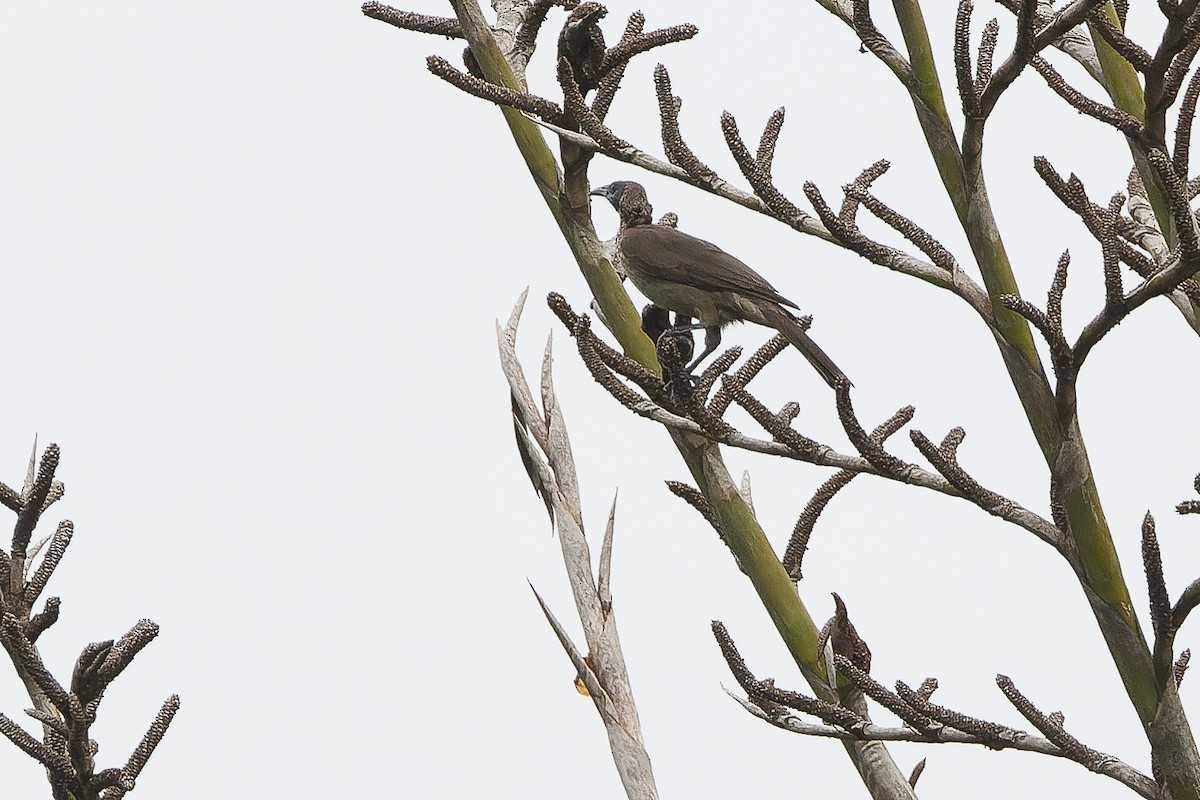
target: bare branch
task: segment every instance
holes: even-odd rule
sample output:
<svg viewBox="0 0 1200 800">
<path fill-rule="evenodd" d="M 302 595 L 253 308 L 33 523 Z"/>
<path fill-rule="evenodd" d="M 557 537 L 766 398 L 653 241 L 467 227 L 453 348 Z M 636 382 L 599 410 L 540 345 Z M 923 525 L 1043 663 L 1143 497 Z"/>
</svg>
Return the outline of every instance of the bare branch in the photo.
<svg viewBox="0 0 1200 800">
<path fill-rule="evenodd" d="M 852 0 L 852 16 L 848 19 L 843 17 L 853 28 L 865 48 L 871 52 L 878 58 L 906 85 L 913 79 L 911 65 L 881 32 L 877 28 L 870 16 L 869 0 Z"/>
<path fill-rule="evenodd" d="M 945 727 L 918 711 L 893 692 L 876 681 L 864 670 L 854 664 L 844 656 L 836 655 L 834 660 L 838 670 L 848 678 L 855 687 L 893 713 L 919 734 L 929 737 L 936 738 Z"/>
<path fill-rule="evenodd" d="M 663 394 L 662 381 L 656 376 L 636 361 L 615 350 L 594 335 L 590 327 L 590 322 L 586 316 L 576 314 L 563 296 L 554 291 L 547 295 L 547 304 L 564 325 L 573 337 L 586 339 L 589 348 L 594 352 L 598 362 L 635 383 L 652 398 L 661 398 Z"/>
<path fill-rule="evenodd" d="M 707 397 L 713 386 L 741 356 L 742 348 L 738 346 L 732 346 L 711 359 L 697 381 L 694 389 L 700 396 Z"/>
<path fill-rule="evenodd" d="M 78 780 L 70 763 L 64 756 L 46 747 L 4 714 L 0 714 L 0 732 L 20 749 L 46 767 L 54 781 L 62 785 L 78 785 Z"/>
<path fill-rule="evenodd" d="M 151 620 L 141 619 L 133 627 L 114 644 L 97 670 L 97 677 L 106 684 L 111 683 L 128 666 L 136 655 L 158 636 L 159 626 Z"/>
<path fill-rule="evenodd" d="M 850 250 L 877 264 L 888 267 L 900 251 L 870 239 L 863 234 L 856 225 L 849 223 L 834 213 L 825 201 L 815 184 L 809 182 L 804 185 L 805 193 L 821 221 L 837 241 Z M 944 270 L 936 266 L 939 277 L 944 277 Z M 945 286 L 950 286 L 947 280 Z"/>
<path fill-rule="evenodd" d="M 854 478 L 860 473 L 844 470 L 840 470 L 819 487 L 804 509 L 795 525 L 782 561 L 784 567 L 792 581 L 800 581 L 803 577 L 802 566 L 803 558 L 817 520 L 832 498 Z"/>
<path fill-rule="evenodd" d="M 71 716 L 71 700 L 67 692 L 47 669 L 36 649 L 23 634 L 20 623 L 14 615 L 5 612 L 0 622 L 0 639 L 23 677 L 27 676 L 63 717 Z"/>
<path fill-rule="evenodd" d="M 19 512 L 22 506 L 22 501 L 21 494 L 0 481 L 0 504 L 15 512 Z"/>
<path fill-rule="evenodd" d="M 1105 307 L 1119 313 L 1124 302 L 1124 296 L 1120 268 L 1118 242 L 1116 228 L 1121 208 L 1124 204 L 1124 196 L 1118 193 L 1112 197 L 1107 212 L 1102 216 L 1103 223 L 1101 240 L 1103 272 L 1105 291 Z"/>
<path fill-rule="evenodd" d="M 734 697 L 745 710 L 763 721 L 788 732 L 847 741 L 912 742 L 931 744 L 986 744 L 981 738 L 950 727 L 940 727 L 927 734 L 908 727 L 890 728 L 870 723 L 860 726 L 852 732 L 840 728 L 810 722 L 779 709 L 765 710 L 750 701 Z M 1113 760 L 1105 764 L 1101 773 L 1124 784 L 1148 800 L 1160 800 L 1161 796 L 1154 780 L 1144 775 L 1125 763 Z M 1007 749 L 1061 757 L 1062 753 L 1058 747 L 1045 738 L 1024 734 L 1016 741 L 1004 744 Z"/>
<path fill-rule="evenodd" d="M 879 159 L 865 169 L 851 182 L 864 190 L 869 190 L 872 184 L 890 170 L 890 162 L 885 159 Z M 860 203 L 856 195 L 843 192 L 843 201 L 837 217 L 843 224 L 854 226 Z"/>
<path fill-rule="evenodd" d="M 737 389 L 732 392 L 735 401 L 745 410 L 778 441 L 786 445 L 799 455 L 814 459 L 823 449 L 819 443 L 799 433 L 790 427 L 782 423 L 782 419 L 779 415 L 773 414 L 758 400 L 745 389 Z"/>
<path fill-rule="evenodd" d="M 1191 18 L 1183 25 L 1173 46 L 1164 48 L 1160 47 L 1160 53 L 1156 54 L 1156 66 L 1160 67 L 1169 61 L 1171 65 L 1166 69 L 1162 82 L 1162 95 L 1157 107 L 1165 109 L 1172 105 L 1187 73 L 1200 48 L 1200 16 L 1193 11 Z"/>
<path fill-rule="evenodd" d="M 1171 628 L 1178 631 L 1188 616 L 1200 603 L 1200 578 L 1188 585 L 1183 592 L 1171 611 Z"/>
</svg>

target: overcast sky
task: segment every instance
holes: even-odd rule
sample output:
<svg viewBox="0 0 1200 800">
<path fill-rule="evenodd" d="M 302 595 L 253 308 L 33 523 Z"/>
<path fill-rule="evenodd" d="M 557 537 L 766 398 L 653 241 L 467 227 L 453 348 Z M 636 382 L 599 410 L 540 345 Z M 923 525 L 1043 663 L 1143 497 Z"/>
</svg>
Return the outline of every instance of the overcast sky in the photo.
<svg viewBox="0 0 1200 800">
<path fill-rule="evenodd" d="M 733 682 L 708 632 L 711 619 L 724 620 L 754 670 L 792 688 L 804 685 L 751 589 L 709 527 L 662 485 L 687 473 L 665 434 L 616 405 L 590 380 L 543 299 L 553 289 L 583 310 L 588 291 L 512 145 L 499 112 L 430 76 L 423 60 L 435 52 L 458 64 L 462 43 L 400 31 L 362 16 L 356 2 L 6 4 L 0 27 L 5 146 L 0 161 L 0 249 L 7 278 L 0 302 L 8 375 L 0 419 L 0 479 L 19 486 L 32 442 L 60 444 L 66 495 L 42 526 L 72 518 L 77 536 L 47 593 L 63 597 L 62 619 L 38 643 L 63 681 L 85 643 L 115 637 L 146 616 L 163 631 L 107 694 L 96 729 L 101 767 L 122 763 L 167 695 L 179 693 L 183 707 L 133 795 L 140 798 L 381 796 L 614 798 L 621 792 L 600 722 L 529 592 L 529 580 L 568 624 L 573 611 L 557 547 L 513 447 L 507 390 L 497 364 L 494 324 L 530 286 L 519 346 L 533 374 L 553 331 L 557 382 L 581 476 L 589 534 L 598 542 L 613 493 L 619 489 L 614 566 L 614 607 L 662 797 L 726 797 L 863 796 L 862 785 L 836 742 L 805 740 L 757 722 L 721 691 Z M 800 593 L 815 617 L 826 619 L 838 590 L 874 653 L 874 675 L 884 683 L 939 678 L 939 703 L 1026 728 L 992 683 L 1000 671 L 1086 743 L 1148 771 L 1148 747 L 1071 571 L 1047 546 L 960 501 L 863 477 L 833 501 L 815 532 Z M 743 185 L 720 137 L 719 112 L 729 109 L 752 141 L 774 107 L 788 107 L 776 177 L 798 204 L 810 179 L 837 203 L 840 187 L 880 157 L 893 163 L 877 192 L 940 237 L 976 276 L 901 87 L 843 26 L 812 2 L 702 5 L 678 0 L 646 6 L 649 28 L 694 21 L 701 36 L 635 61 L 609 120 L 620 136 L 659 153 L 652 67 L 669 65 L 688 142 L 720 174 Z M 961 461 L 988 487 L 1047 515 L 1046 471 L 991 340 L 973 313 L 951 296 L 689 188 L 597 158 L 591 182 L 642 178 L 657 209 L 745 260 L 816 318 L 812 334 L 856 382 L 856 409 L 869 427 L 911 402 L 917 427 L 938 441 L 955 424 L 968 430 Z M 1155 512 L 1173 596 L 1197 575 L 1197 523 L 1173 514 L 1200 469 L 1195 336 L 1168 302 L 1154 301 L 1126 321 L 1092 354 L 1080 384 L 1081 421 L 1127 578 L 1147 630 L 1137 531 L 1146 510 Z M 1076 331 L 1103 302 L 1098 247 L 1032 174 L 1035 153 L 1081 176 L 1098 202 L 1124 187 L 1129 153 L 1118 136 L 1065 107 L 1029 72 L 1006 94 L 988 131 L 988 184 L 1023 293 L 1042 304 L 1059 252 L 1073 251 L 1066 324 Z M 980 748 L 893 746 L 902 770 L 927 755 L 922 797 L 1130 796 L 1122 787 L 1068 762 Z M 779 550 L 825 470 L 731 450 L 730 471 L 751 470 L 758 518 Z M 849 453 L 828 390 L 795 352 L 786 352 L 756 383 L 767 404 L 801 401 L 800 430 Z M 0 762 L 8 797 L 48 796 L 40 766 L 3 741 Z M 952 3 L 925 9 L 950 99 Z M 0 677 L 0 710 L 35 730 L 19 680 Z M 535 90 L 554 96 L 547 45 L 530 69 Z M 756 348 L 768 334 L 748 325 L 728 331 L 726 341 Z M 614 41 L 635 6 L 612 2 L 606 28 Z M 1004 9 L 980 3 L 975 31 L 994 13 L 1009 25 Z M 616 230 L 615 213 L 596 205 L 601 234 Z M 920 459 L 901 434 L 893 452 Z"/>
</svg>

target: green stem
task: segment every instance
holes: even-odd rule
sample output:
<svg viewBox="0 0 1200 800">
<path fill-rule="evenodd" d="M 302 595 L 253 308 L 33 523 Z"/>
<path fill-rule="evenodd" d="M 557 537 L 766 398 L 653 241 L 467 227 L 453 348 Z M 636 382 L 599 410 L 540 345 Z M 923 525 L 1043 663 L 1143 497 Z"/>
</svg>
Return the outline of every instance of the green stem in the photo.
<svg viewBox="0 0 1200 800">
<path fill-rule="evenodd" d="M 596 238 L 586 209 L 586 192 L 582 210 L 568 205 L 560 188 L 563 181 L 556 159 L 546 143 L 538 126 L 518 111 L 502 106 L 501 110 L 516 144 L 540 193 L 577 261 L 590 290 L 604 311 L 607 322 L 627 354 L 654 371 L 659 369 L 652 344 L 640 329 L 640 316 L 621 285 L 619 277 L 595 245 Z M 450 0 L 473 53 L 486 79 L 493 83 L 521 91 L 515 76 L 495 40 L 476 0 Z"/>
<path fill-rule="evenodd" d="M 917 0 L 893 0 L 914 71 L 910 89 L 919 120 L 949 197 L 955 208 L 996 312 L 1001 351 L 1033 432 L 1054 475 L 1071 478 L 1064 494 L 1070 530 L 1078 549 L 1079 576 L 1131 699 L 1144 724 L 1153 719 L 1157 708 L 1157 692 L 1147 646 L 1139 626 L 1103 510 L 1073 408 L 1063 417 L 1056 406 L 1027 321 L 999 305 L 1001 294 L 1020 294 L 988 198 L 982 167 L 982 133 L 968 121 L 965 152 L 958 150 L 946 109 L 924 21 Z"/>
</svg>

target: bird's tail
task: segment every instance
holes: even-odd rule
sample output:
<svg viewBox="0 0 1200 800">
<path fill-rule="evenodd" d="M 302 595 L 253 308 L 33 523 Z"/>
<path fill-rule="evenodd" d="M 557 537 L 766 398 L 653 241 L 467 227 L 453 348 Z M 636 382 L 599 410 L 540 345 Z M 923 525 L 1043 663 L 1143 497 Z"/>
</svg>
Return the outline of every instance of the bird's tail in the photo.
<svg viewBox="0 0 1200 800">
<path fill-rule="evenodd" d="M 763 310 L 770 325 L 785 336 L 801 353 L 816 370 L 830 387 L 835 388 L 839 379 L 843 379 L 852 385 L 846 375 L 833 361 L 808 335 L 798 320 L 780 306 Z"/>
</svg>

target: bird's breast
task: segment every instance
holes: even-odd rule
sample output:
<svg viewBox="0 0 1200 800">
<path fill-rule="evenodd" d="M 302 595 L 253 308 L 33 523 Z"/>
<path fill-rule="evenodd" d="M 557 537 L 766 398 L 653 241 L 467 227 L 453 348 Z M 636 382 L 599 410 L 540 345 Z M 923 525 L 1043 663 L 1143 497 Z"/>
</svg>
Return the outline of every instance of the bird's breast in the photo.
<svg viewBox="0 0 1200 800">
<path fill-rule="evenodd" d="M 655 304 L 671 311 L 691 317 L 706 325 L 722 325 L 738 318 L 725 313 L 720 302 L 722 294 L 712 292 L 673 281 L 660 279 L 639 269 L 630 261 L 626 261 L 626 274 L 642 294 Z"/>
</svg>

